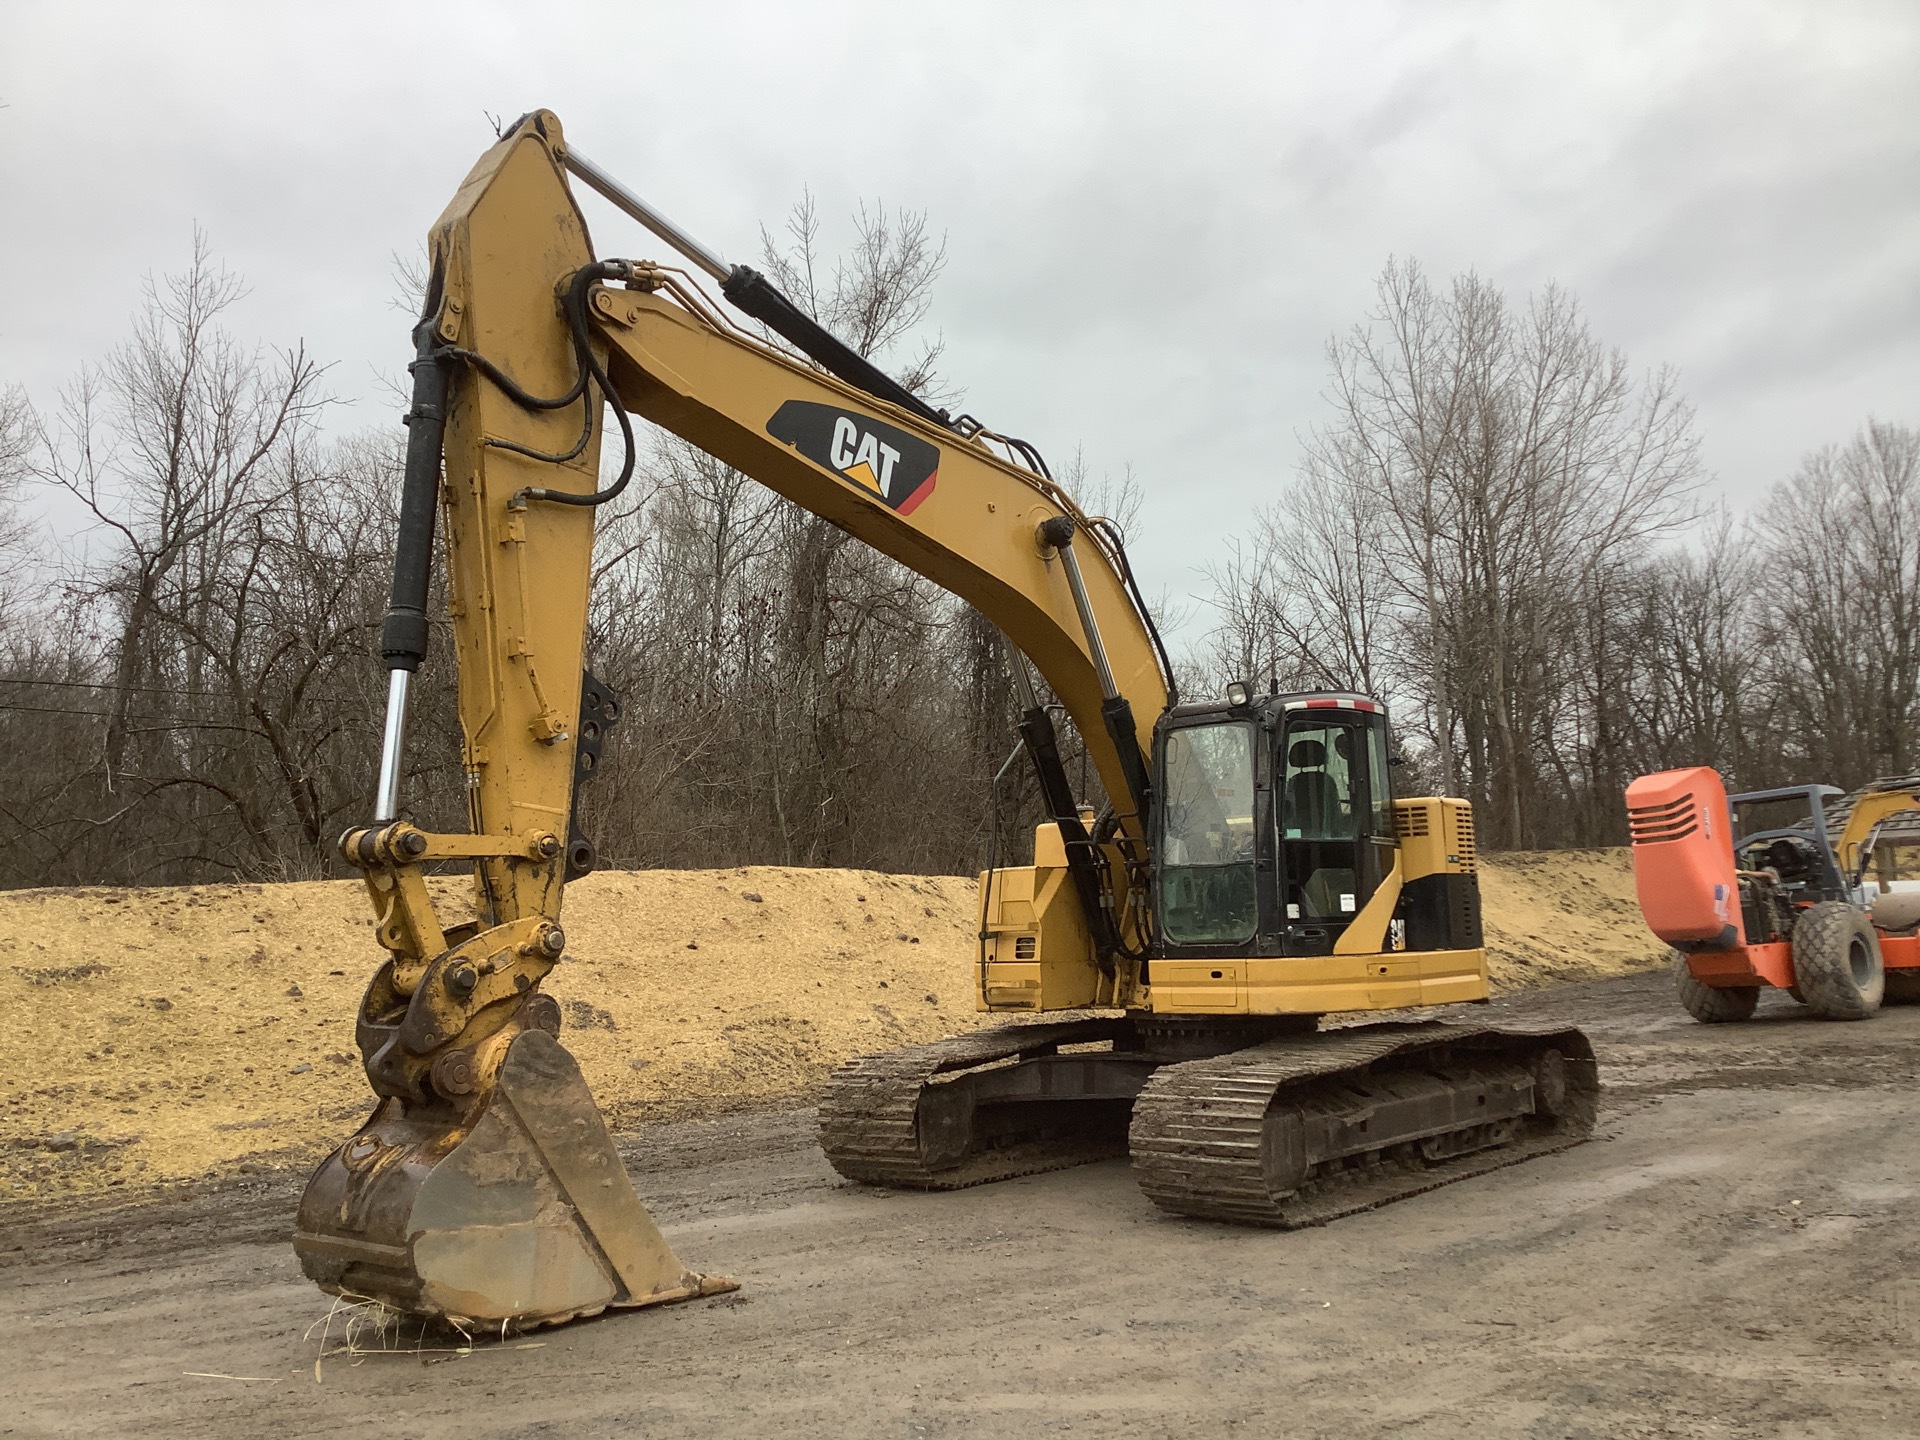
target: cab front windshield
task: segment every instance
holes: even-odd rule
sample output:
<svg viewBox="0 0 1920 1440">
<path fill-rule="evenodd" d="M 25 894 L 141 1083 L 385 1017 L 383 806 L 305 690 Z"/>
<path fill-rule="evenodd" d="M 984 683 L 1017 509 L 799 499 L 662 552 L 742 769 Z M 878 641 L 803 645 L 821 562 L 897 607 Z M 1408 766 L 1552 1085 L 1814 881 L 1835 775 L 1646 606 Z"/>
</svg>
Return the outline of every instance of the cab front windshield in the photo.
<svg viewBox="0 0 1920 1440">
<path fill-rule="evenodd" d="M 1165 738 L 1159 876 L 1162 935 L 1173 943 L 1216 944 L 1251 940 L 1256 924 L 1254 795 L 1255 791 L 1255 732 L 1249 723 L 1228 723 L 1175 730 Z"/>
</svg>

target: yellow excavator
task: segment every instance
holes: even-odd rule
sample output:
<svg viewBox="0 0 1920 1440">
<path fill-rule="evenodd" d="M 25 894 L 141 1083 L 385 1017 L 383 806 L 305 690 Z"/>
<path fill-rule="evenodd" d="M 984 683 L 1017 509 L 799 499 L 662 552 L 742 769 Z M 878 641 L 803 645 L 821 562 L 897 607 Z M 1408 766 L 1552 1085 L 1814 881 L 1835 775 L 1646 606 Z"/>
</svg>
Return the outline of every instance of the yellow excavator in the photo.
<svg viewBox="0 0 1920 1440">
<path fill-rule="evenodd" d="M 575 803 L 619 714 L 619 700 L 582 668 L 595 508 L 618 495 L 635 469 L 635 415 L 674 433 L 963 598 L 1005 633 L 1024 711 L 1019 730 L 1045 805 L 1031 864 L 984 873 L 975 978 L 979 1005 L 1010 1023 L 849 1063 L 833 1076 L 819 1111 L 822 1148 L 843 1176 L 876 1185 L 937 1191 L 1127 1153 L 1146 1196 L 1170 1213 L 1279 1227 L 1315 1224 L 1578 1142 L 1591 1131 L 1598 1088 L 1591 1047 L 1578 1030 L 1505 1028 L 1460 1021 L 1320 1025 L 1327 1015 L 1411 1009 L 1487 998 L 1471 811 L 1458 799 L 1396 797 L 1385 708 L 1367 695 L 1228 691 L 1223 699 L 1183 703 L 1115 525 L 1083 514 L 1030 445 L 933 408 L 823 330 L 752 268 L 726 264 L 569 146 L 554 114 L 525 115 L 479 160 L 431 232 L 431 285 L 418 327 L 393 593 L 381 641 L 391 680 L 375 812 L 340 843 L 367 886 L 385 959 L 364 994 L 356 1034 L 378 1109 L 313 1175 L 301 1202 L 293 1244 L 307 1274 L 326 1289 L 439 1320 L 524 1326 L 713 1293 L 732 1282 L 686 1269 L 646 1214 L 540 986 L 564 952 L 563 887 L 595 864 Z M 408 686 L 426 651 L 436 523 L 442 510 L 470 827 L 434 834 L 401 818 Z M 570 176 L 640 222 L 691 266 L 595 258 Z M 1031 664 L 1078 730 L 1109 799 L 1098 815 L 1074 794 Z M 478 920 L 444 925 L 424 884 L 427 865 L 471 863 Z M 624 462 L 602 488 L 603 415 L 617 426 Z"/>
</svg>

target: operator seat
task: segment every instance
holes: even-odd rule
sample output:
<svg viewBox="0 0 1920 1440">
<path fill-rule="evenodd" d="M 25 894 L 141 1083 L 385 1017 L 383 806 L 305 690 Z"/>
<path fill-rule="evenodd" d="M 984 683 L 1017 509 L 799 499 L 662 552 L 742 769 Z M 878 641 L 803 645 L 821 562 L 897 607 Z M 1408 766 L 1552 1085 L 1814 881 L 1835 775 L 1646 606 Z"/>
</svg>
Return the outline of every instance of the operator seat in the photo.
<svg viewBox="0 0 1920 1440">
<path fill-rule="evenodd" d="M 1811 842 L 1795 837 L 1783 837 L 1773 841 L 1766 850 L 1766 864 L 1777 872 L 1782 883 L 1788 885 L 1802 885 L 1812 883 L 1814 872 Z"/>
<path fill-rule="evenodd" d="M 1325 771 L 1326 747 L 1321 741 L 1308 739 L 1295 742 L 1288 751 L 1288 764 L 1297 771 L 1287 781 L 1284 825 L 1288 834 L 1304 838 L 1342 838 L 1341 798 L 1337 784 Z"/>
</svg>

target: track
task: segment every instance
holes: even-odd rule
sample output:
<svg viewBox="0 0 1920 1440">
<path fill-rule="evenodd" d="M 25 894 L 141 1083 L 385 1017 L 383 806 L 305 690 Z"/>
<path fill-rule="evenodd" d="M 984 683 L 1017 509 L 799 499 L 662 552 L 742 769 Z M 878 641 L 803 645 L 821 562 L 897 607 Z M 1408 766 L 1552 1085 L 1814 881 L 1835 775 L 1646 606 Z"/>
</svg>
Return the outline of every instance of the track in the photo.
<svg viewBox="0 0 1920 1440">
<path fill-rule="evenodd" d="M 1576 1144 L 1592 1133 L 1598 1084 L 1591 1046 L 1577 1029 L 1522 1030 L 1435 1024 L 1386 1025 L 1292 1037 L 1210 1059 L 1169 1066 L 1157 1073 L 1135 1104 L 1130 1139 L 1134 1171 L 1142 1189 L 1160 1208 L 1181 1215 L 1289 1229 L 1317 1225 Z M 1286 1139 L 1340 1128 L 1364 1132 L 1383 1095 L 1422 1086 L 1441 1100 L 1483 1104 L 1502 1079 L 1531 1070 L 1548 1050 L 1560 1059 L 1551 1114 L 1520 1114 L 1476 1123 L 1378 1147 L 1349 1145 L 1344 1154 L 1317 1156 L 1295 1140 L 1291 1168 L 1282 1154 Z"/>
<path fill-rule="evenodd" d="M 850 1179 L 891 1188 L 952 1190 L 1076 1165 L 1125 1153 L 1125 1135 L 1063 1136 L 1005 1136 L 995 1148 L 961 1156 L 948 1154 L 937 1118 L 924 1112 L 923 1099 L 941 1094 L 935 1082 L 943 1075 L 1057 1053 L 1062 1045 L 1109 1041 L 1129 1031 L 1128 1021 L 1097 1019 L 1001 1026 L 942 1041 L 854 1059 L 834 1074 L 819 1108 L 820 1145 L 835 1169 Z M 962 1135 L 957 1149 L 969 1149 Z"/>
<path fill-rule="evenodd" d="M 1197 1060 L 1153 1055 L 1128 1018 L 1011 1025 L 855 1060 L 834 1074 L 820 1108 L 821 1147 L 834 1168 L 849 1179 L 895 1189 L 956 1190 L 1130 1153 L 1142 1190 L 1162 1208 L 1181 1215 L 1282 1228 L 1319 1224 L 1575 1144 L 1593 1129 L 1597 1083 L 1590 1044 L 1574 1029 L 1513 1030 L 1461 1024 L 1385 1024 L 1267 1039 Z M 1114 1044 L 1096 1054 L 1061 1056 L 1062 1047 Z"/>
</svg>

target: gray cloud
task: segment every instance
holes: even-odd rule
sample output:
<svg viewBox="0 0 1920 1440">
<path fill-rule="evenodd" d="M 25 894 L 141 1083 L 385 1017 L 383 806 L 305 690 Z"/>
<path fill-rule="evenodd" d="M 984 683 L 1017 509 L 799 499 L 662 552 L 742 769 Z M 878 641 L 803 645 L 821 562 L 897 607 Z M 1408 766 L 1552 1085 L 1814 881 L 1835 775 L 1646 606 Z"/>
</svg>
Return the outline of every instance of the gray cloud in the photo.
<svg viewBox="0 0 1920 1440">
<path fill-rule="evenodd" d="M 1554 278 L 1583 298 L 1598 333 L 1644 364 L 1675 363 L 1699 407 L 1707 457 L 1737 504 L 1789 470 L 1803 451 L 1848 433 L 1867 413 L 1920 424 L 1920 147 L 1913 124 L 1920 18 L 1910 5 L 1253 5 L 635 5 L 522 7 L 473 1 L 443 6 L 12 5 L 0 11 L 0 382 L 24 381 L 44 403 L 70 372 L 120 337 L 145 273 L 180 265 L 196 222 L 253 289 L 234 327 L 273 344 L 301 339 L 334 365 L 342 428 L 393 423 L 378 375 L 402 367 L 406 320 L 391 308 L 390 256 L 411 250 L 489 137 L 481 115 L 553 106 L 578 144 L 726 255 L 747 257 L 805 185 L 834 217 L 865 196 L 928 211 L 949 236 L 950 265 L 933 313 L 969 408 L 1063 458 L 1081 444 L 1096 471 L 1133 463 L 1149 492 L 1139 559 L 1152 584 L 1178 593 L 1293 471 L 1299 435 L 1318 418 L 1326 336 L 1360 318 L 1387 255 L 1416 255 L 1436 275 L 1473 267 L 1517 295 Z M 595 201 L 589 211 L 604 253 L 657 248 Z"/>
</svg>

